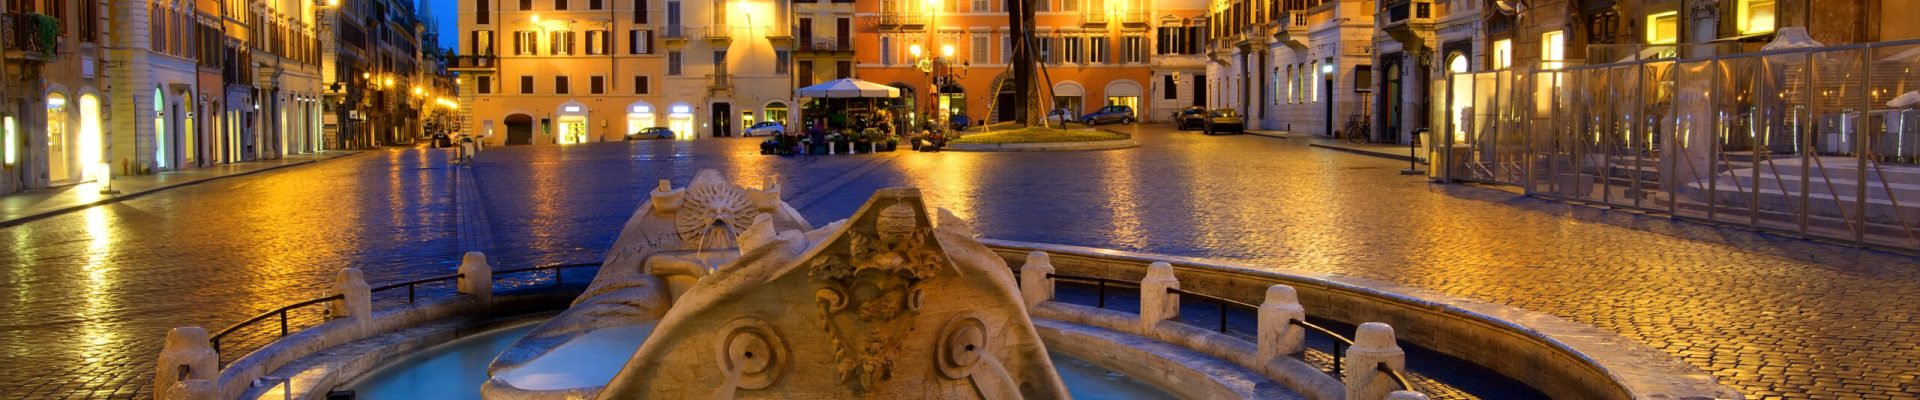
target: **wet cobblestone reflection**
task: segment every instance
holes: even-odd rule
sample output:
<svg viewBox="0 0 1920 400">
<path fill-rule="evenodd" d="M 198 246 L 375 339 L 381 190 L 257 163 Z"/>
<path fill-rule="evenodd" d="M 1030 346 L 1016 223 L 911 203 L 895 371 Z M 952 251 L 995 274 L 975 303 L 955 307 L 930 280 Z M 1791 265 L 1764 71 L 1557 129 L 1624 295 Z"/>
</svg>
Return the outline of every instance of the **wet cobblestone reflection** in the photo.
<svg viewBox="0 0 1920 400">
<path fill-rule="evenodd" d="M 711 168 L 752 187 L 771 180 L 816 225 L 845 217 L 878 187 L 922 186 L 931 204 L 951 209 L 989 237 L 1225 259 L 1280 268 L 1378 279 L 1543 312 L 1608 329 L 1681 358 L 1755 398 L 1917 398 L 1920 388 L 1920 259 L 1520 197 L 1486 188 L 1434 185 L 1396 174 L 1404 163 L 1309 148 L 1295 141 L 1246 136 L 1209 137 L 1147 126 L 1139 149 L 1080 153 L 913 153 L 783 158 L 757 155 L 757 140 L 664 141 L 491 149 L 473 167 L 489 222 L 493 265 L 501 269 L 600 260 L 619 228 L 660 178 L 684 185 L 700 168 Z M 191 186 L 0 229 L 0 308 L 0 398 L 121 398 L 150 396 L 154 357 L 167 328 L 199 324 L 213 330 L 279 306 L 323 295 L 336 268 L 360 265 L 374 285 L 451 273 L 457 261 L 457 209 L 443 150 L 379 151 L 301 167 Z"/>
</svg>

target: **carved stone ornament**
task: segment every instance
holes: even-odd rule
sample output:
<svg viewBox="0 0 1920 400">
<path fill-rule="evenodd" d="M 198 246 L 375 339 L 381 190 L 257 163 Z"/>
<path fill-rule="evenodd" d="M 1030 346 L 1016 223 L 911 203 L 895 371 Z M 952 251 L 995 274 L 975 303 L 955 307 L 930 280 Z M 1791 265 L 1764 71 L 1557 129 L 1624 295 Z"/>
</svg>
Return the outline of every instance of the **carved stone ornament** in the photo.
<svg viewBox="0 0 1920 400">
<path fill-rule="evenodd" d="M 783 375 L 791 363 L 792 355 L 778 331 L 765 321 L 750 317 L 741 317 L 729 323 L 723 340 L 718 342 L 716 348 L 716 362 L 727 382 L 717 391 L 716 398 L 732 398 L 736 389 L 760 390 L 769 387 Z"/>
<path fill-rule="evenodd" d="M 848 233 L 847 246 L 828 250 L 809 267 L 809 277 L 816 288 L 815 295 L 822 321 L 831 336 L 837 371 L 845 384 L 860 392 L 892 377 L 891 373 L 899 355 L 902 339 L 914 323 L 921 301 L 920 283 L 938 274 L 949 261 L 938 249 L 925 218 L 913 204 L 903 200 L 885 207 L 865 226 L 854 226 Z"/>
</svg>

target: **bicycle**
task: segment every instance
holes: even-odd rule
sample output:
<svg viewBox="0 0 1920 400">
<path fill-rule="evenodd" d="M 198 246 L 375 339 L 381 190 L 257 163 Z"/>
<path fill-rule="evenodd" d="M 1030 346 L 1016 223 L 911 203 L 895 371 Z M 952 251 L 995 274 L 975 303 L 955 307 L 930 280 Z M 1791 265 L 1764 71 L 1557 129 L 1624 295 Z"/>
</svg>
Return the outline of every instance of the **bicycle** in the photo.
<svg viewBox="0 0 1920 400">
<path fill-rule="evenodd" d="M 1343 133 L 1350 143 L 1359 144 L 1369 142 L 1370 126 L 1370 122 L 1356 114 L 1351 117 L 1348 125 Z"/>
</svg>

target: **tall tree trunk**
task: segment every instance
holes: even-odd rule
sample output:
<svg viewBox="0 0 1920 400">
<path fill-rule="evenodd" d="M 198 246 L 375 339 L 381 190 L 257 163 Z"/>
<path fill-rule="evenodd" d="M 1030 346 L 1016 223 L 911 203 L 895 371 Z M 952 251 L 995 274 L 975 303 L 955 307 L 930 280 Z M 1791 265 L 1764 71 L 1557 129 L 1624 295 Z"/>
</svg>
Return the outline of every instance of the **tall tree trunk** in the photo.
<svg viewBox="0 0 1920 400">
<path fill-rule="evenodd" d="M 1033 48 L 1037 8 L 1033 0 L 1007 0 L 1007 7 L 1009 18 L 1010 33 L 1014 39 L 1013 65 L 1011 78 L 1016 97 L 1012 120 L 1021 122 L 1027 126 L 1046 126 L 1046 113 L 1035 84 L 1037 80 L 1037 55 Z"/>
</svg>

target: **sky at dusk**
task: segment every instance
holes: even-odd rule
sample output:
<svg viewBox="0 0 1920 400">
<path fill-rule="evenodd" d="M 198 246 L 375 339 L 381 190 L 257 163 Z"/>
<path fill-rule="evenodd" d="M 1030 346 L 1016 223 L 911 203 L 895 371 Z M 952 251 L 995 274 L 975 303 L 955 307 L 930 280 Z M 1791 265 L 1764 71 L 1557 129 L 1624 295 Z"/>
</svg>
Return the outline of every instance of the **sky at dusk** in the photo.
<svg viewBox="0 0 1920 400">
<path fill-rule="evenodd" d="M 443 48 L 454 48 L 458 47 L 460 35 L 457 21 L 458 3 L 454 0 L 416 0 L 416 10 L 425 9 L 427 14 L 422 17 L 430 17 L 438 23 L 439 39 L 438 47 Z"/>
</svg>

